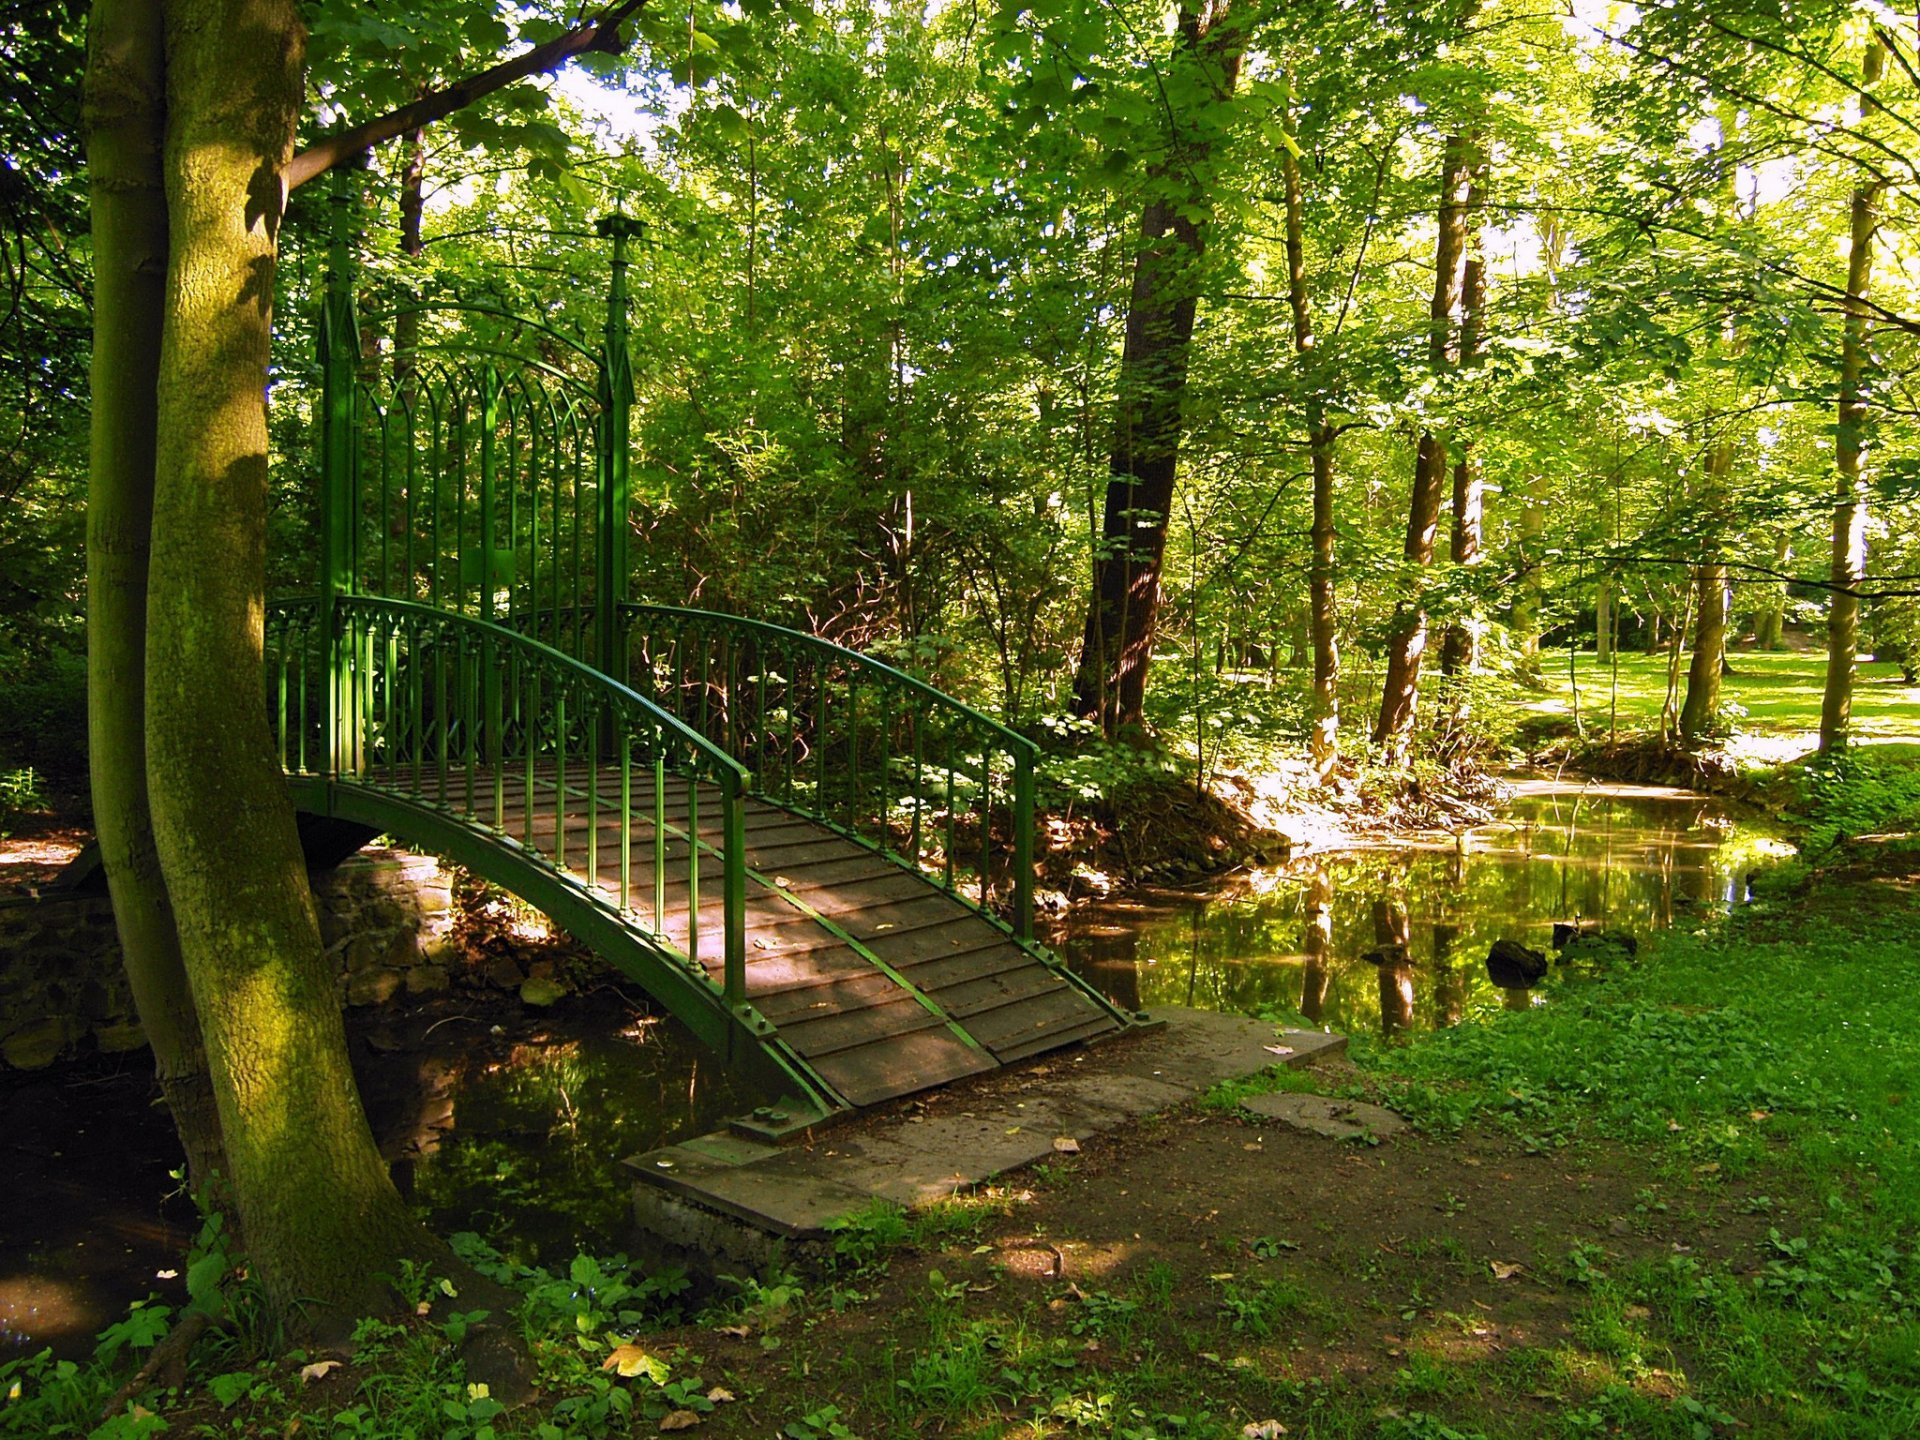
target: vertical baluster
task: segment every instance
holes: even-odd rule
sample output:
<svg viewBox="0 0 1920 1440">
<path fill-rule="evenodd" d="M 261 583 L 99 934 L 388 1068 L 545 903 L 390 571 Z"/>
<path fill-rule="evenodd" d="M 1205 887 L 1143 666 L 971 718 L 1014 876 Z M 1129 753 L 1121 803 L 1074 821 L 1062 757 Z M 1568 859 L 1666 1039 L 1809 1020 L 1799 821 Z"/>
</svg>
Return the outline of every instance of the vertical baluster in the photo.
<svg viewBox="0 0 1920 1440">
<path fill-rule="evenodd" d="M 523 740 L 524 753 L 523 780 L 524 803 L 523 816 L 523 843 L 530 852 L 536 851 L 535 828 L 536 765 L 539 746 L 539 729 L 544 717 L 542 672 L 536 667 L 529 679 L 529 691 Z"/>
<path fill-rule="evenodd" d="M 953 730 L 949 728 L 946 735 L 945 754 L 946 789 L 944 809 L 945 816 L 944 877 L 946 888 L 954 889 L 956 833 L 955 774 Z"/>
<path fill-rule="evenodd" d="M 482 678 L 476 657 L 478 645 L 464 636 L 460 651 L 464 672 L 461 689 L 461 727 L 463 736 L 465 787 L 463 815 L 477 817 L 477 790 L 479 751 L 479 715 L 481 707 L 480 689 Z"/>
<path fill-rule="evenodd" d="M 400 738 L 403 732 L 404 718 L 395 713 L 402 702 L 396 697 L 396 682 L 401 672 L 400 661 L 399 620 L 390 620 L 386 628 L 386 673 L 388 784 L 390 788 L 397 789 L 400 764 Z"/>
<path fill-rule="evenodd" d="M 745 865 L 744 810 L 738 772 L 729 767 L 721 772 L 723 895 L 723 996 L 729 1007 L 736 1009 L 745 1004 Z"/>
<path fill-rule="evenodd" d="M 504 813 L 506 780 L 505 713 L 505 678 L 502 672 L 509 660 L 499 655 L 496 641 L 489 635 L 488 642 L 490 661 L 484 668 L 488 714 L 487 750 L 492 787 L 492 826 L 497 831 L 504 831 L 505 818 Z"/>
<path fill-rule="evenodd" d="M 698 700 L 696 728 L 702 736 L 711 739 L 712 735 L 709 716 L 712 673 L 710 646 L 711 635 L 703 628 L 699 633 L 699 650 L 694 681 L 698 688 Z"/>
<path fill-rule="evenodd" d="M 1015 932 L 1022 940 L 1032 940 L 1034 931 L 1033 918 L 1034 846 L 1033 814 L 1034 808 L 1034 755 L 1032 749 L 1024 745 L 1016 749 L 1014 757 L 1014 876 L 1013 917 Z"/>
<path fill-rule="evenodd" d="M 699 785 L 697 773 L 688 777 L 687 788 L 688 802 L 687 833 L 689 877 L 689 923 L 687 952 L 689 960 L 695 965 L 699 965 L 700 903 L 699 871 L 700 867 L 699 829 Z"/>
<path fill-rule="evenodd" d="M 784 649 L 785 667 L 785 705 L 787 724 L 784 775 L 784 798 L 790 808 L 794 802 L 797 758 L 797 709 L 798 685 L 797 652 L 789 643 Z"/>
<path fill-rule="evenodd" d="M 814 735 L 815 787 L 813 813 L 823 820 L 828 818 L 826 758 L 829 746 L 830 712 L 827 661 L 825 655 L 816 655 L 814 665 L 815 731 Z"/>
<path fill-rule="evenodd" d="M 980 858 L 979 905 L 984 910 L 990 907 L 991 843 L 990 825 L 992 792 L 992 753 L 990 737 L 982 735 L 980 739 L 981 746 L 980 763 L 981 786 L 978 806 L 980 829 Z"/>
<path fill-rule="evenodd" d="M 664 934 L 666 871 L 665 773 L 664 766 L 665 733 L 657 723 L 653 729 L 654 756 L 653 761 L 653 858 L 654 894 L 653 898 L 654 930 L 656 934 Z"/>
<path fill-rule="evenodd" d="M 922 839 L 922 814 L 924 806 L 924 702 L 916 699 L 909 717 L 913 733 L 913 751 L 912 812 L 909 848 L 909 854 L 916 868 L 920 863 Z"/>
<path fill-rule="evenodd" d="M 877 807 L 880 846 L 884 851 L 892 852 L 894 848 L 891 826 L 891 780 L 890 776 L 891 756 L 892 688 L 883 684 L 880 693 L 881 718 L 880 729 L 880 747 L 878 764 Z"/>
<path fill-rule="evenodd" d="M 289 662 L 288 648 L 292 642 L 294 630 L 290 622 L 281 637 L 280 648 L 276 655 L 275 674 L 275 705 L 276 747 L 280 766 L 283 771 L 287 771 L 289 753 L 288 732 L 290 719 L 288 678 Z"/>
<path fill-rule="evenodd" d="M 847 825 L 849 832 L 857 835 L 859 830 L 859 716 L 858 691 L 859 671 L 855 664 L 849 668 L 847 716 L 849 772 L 848 782 Z"/>
<path fill-rule="evenodd" d="M 555 863 L 560 868 L 566 868 L 567 820 L 566 816 L 568 773 L 567 705 L 568 685 L 562 681 L 556 683 L 555 708 L 556 717 L 555 822 Z"/>
<path fill-rule="evenodd" d="M 444 804 L 449 800 L 449 767 L 450 719 L 448 711 L 447 658 L 447 634 L 443 629 L 434 636 L 433 644 L 435 676 L 435 728 L 437 732 L 436 763 L 438 786 L 437 799 Z"/>
<path fill-rule="evenodd" d="M 756 637 L 752 651 L 755 674 L 755 711 L 754 728 L 755 770 L 763 786 L 767 783 L 768 742 L 766 705 L 767 689 L 767 667 L 764 643 Z"/>
<path fill-rule="evenodd" d="M 600 705 L 589 702 L 586 735 L 587 786 L 587 876 L 589 885 L 597 888 L 599 799 L 600 779 L 599 721 Z"/>
<path fill-rule="evenodd" d="M 627 725 L 622 723 L 619 742 L 620 756 L 620 904 L 622 909 L 630 911 L 632 907 L 631 881 L 632 777 L 631 732 Z"/>
<path fill-rule="evenodd" d="M 425 704 L 425 681 L 423 671 L 423 649 L 418 622 L 413 622 L 408 637 L 408 669 L 411 710 L 410 729 L 413 758 L 413 792 L 420 795 L 424 787 L 424 769 L 427 750 Z"/>
</svg>

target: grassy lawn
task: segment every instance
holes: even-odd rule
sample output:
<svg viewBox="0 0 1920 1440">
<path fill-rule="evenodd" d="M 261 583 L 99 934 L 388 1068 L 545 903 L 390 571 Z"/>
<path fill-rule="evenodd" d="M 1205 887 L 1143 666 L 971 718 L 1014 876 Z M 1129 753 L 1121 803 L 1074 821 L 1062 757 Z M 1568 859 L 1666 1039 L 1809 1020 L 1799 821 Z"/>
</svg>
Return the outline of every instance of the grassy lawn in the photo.
<svg viewBox="0 0 1920 1440">
<path fill-rule="evenodd" d="M 1730 659 L 1734 672 L 1723 679 L 1723 700 L 1746 712 L 1737 722 L 1739 732 L 1780 739 L 1811 737 L 1818 732 L 1825 664 L 1822 654 L 1737 652 Z M 1920 686 L 1906 685 L 1896 664 L 1874 661 L 1857 666 L 1852 717 L 1855 737 L 1863 742 L 1920 741 Z M 1617 721 L 1622 730 L 1657 727 L 1666 688 L 1666 657 L 1622 652 L 1618 668 Z M 1614 675 L 1611 667 L 1596 664 L 1592 652 L 1580 652 L 1576 664 L 1581 716 L 1588 725 L 1606 726 L 1614 699 Z M 1573 697 L 1565 653 L 1542 657 L 1546 690 L 1524 706 L 1539 715 L 1571 715 Z M 1679 686 L 1684 699 L 1685 675 L 1683 669 Z"/>
</svg>

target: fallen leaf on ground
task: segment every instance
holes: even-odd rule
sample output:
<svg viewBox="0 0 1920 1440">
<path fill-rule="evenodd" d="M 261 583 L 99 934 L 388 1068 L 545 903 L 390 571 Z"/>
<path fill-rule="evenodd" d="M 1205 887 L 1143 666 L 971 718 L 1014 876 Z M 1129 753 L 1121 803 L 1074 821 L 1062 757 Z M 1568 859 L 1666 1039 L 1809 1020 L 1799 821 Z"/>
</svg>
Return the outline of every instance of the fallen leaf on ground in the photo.
<svg viewBox="0 0 1920 1440">
<path fill-rule="evenodd" d="M 328 1359 L 314 1362 L 302 1367 L 300 1375 L 303 1382 L 310 1383 L 322 1379 L 340 1366 L 341 1361 Z"/>
<path fill-rule="evenodd" d="M 670 1369 L 666 1363 L 651 1354 L 641 1346 L 629 1343 L 618 1346 L 610 1352 L 602 1364 L 603 1370 L 614 1370 L 621 1376 L 627 1378 L 644 1375 L 658 1384 L 665 1384 L 670 1375 Z"/>
<path fill-rule="evenodd" d="M 1073 1154 L 1079 1153 L 1081 1148 L 1077 1139 L 1070 1136 L 1057 1136 L 1052 1143 L 1052 1148 L 1056 1153 Z"/>
<path fill-rule="evenodd" d="M 743 1324 L 719 1326 L 716 1333 L 736 1338 L 747 1338 L 751 1333 L 751 1328 Z"/>
<path fill-rule="evenodd" d="M 693 1428 L 701 1423 L 701 1417 L 694 1411 L 681 1409 L 670 1412 L 659 1421 L 658 1429 L 662 1432 L 670 1432 Z"/>
<path fill-rule="evenodd" d="M 722 1386 L 715 1386 L 707 1392 L 706 1399 L 714 1404 L 732 1403 L 736 1398 L 733 1392 Z"/>
<path fill-rule="evenodd" d="M 1288 1434 L 1287 1428 L 1276 1419 L 1267 1419 L 1245 1425 L 1241 1432 L 1243 1440 L 1275 1440 Z"/>
<path fill-rule="evenodd" d="M 1494 1260 L 1489 1262 L 1491 1270 L 1496 1280 L 1504 1281 L 1519 1273 L 1524 1269 L 1523 1265 L 1516 1263 L 1511 1264 Z"/>
<path fill-rule="evenodd" d="M 1266 1052 L 1282 1057 L 1294 1054 L 1294 1048 L 1275 1044 L 1270 1044 L 1262 1047 Z"/>
</svg>

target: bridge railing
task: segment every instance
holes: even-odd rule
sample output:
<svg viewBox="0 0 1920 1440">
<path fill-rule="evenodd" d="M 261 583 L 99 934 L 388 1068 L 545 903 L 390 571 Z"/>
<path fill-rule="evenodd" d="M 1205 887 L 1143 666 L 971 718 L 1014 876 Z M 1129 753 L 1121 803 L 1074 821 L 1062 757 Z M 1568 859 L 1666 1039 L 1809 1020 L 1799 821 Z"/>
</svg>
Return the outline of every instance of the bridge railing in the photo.
<svg viewBox="0 0 1920 1440">
<path fill-rule="evenodd" d="M 281 761 L 287 772 L 369 787 L 488 829 L 607 903 L 704 974 L 717 938 L 723 964 L 722 997 L 734 1009 L 745 1003 L 745 769 L 720 747 L 634 690 L 531 637 L 486 621 L 391 598 L 337 596 L 330 638 L 317 599 L 271 604 L 267 617 L 268 694 Z M 702 933 L 702 913 L 721 920 L 719 936 Z"/>
<path fill-rule="evenodd" d="M 828 824 L 851 839 L 917 867 L 964 901 L 987 913 L 1004 912 L 1016 936 L 1032 939 L 1034 743 L 928 684 L 861 653 L 767 622 L 707 611 L 647 604 L 626 604 L 623 678 L 751 770 L 754 793 Z"/>
</svg>

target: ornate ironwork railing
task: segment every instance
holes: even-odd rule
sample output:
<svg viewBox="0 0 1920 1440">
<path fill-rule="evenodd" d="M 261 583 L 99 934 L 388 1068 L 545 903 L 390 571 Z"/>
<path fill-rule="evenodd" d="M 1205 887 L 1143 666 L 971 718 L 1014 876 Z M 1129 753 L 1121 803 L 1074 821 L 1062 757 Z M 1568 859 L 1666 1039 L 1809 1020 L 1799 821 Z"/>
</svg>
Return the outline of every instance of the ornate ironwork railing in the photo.
<svg viewBox="0 0 1920 1440">
<path fill-rule="evenodd" d="M 1018 938 L 1032 939 L 1034 763 L 1038 748 L 1031 741 L 930 685 L 861 653 L 766 622 L 721 613 L 647 604 L 620 606 L 625 626 L 622 678 L 751 770 L 754 794 L 820 821 L 858 842 L 921 869 L 962 900 L 990 914 L 1002 909 Z M 995 855 L 1011 848 L 1011 864 L 996 868 Z M 996 826 L 1012 843 L 995 846 Z"/>
<path fill-rule="evenodd" d="M 745 768 L 715 743 L 621 682 L 525 634 L 467 615 L 391 598 L 335 596 L 330 636 L 317 599 L 270 605 L 267 628 L 269 699 L 282 766 L 291 774 L 368 787 L 484 829 L 609 905 L 702 975 L 717 940 L 722 964 L 721 997 L 731 1009 L 745 1004 Z"/>
</svg>

